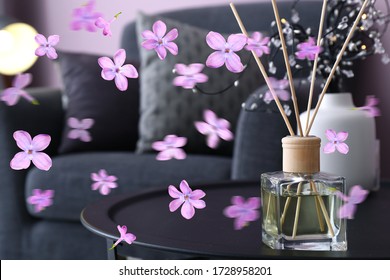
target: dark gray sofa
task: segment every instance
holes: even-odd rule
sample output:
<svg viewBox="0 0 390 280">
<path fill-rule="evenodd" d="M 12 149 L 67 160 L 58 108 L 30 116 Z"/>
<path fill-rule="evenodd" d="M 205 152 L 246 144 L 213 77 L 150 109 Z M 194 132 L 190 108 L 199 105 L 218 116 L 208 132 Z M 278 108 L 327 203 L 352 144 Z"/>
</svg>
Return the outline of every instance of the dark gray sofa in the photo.
<svg viewBox="0 0 390 280">
<path fill-rule="evenodd" d="M 253 112 L 242 110 L 236 131 L 234 151 L 232 157 L 221 157 L 209 155 L 188 155 L 188 159 L 181 161 L 174 160 L 162 163 L 155 160 L 155 154 L 137 154 L 132 151 L 102 151 L 78 153 L 66 155 L 57 155 L 64 121 L 64 112 L 61 100 L 61 90 L 39 88 L 29 90 L 40 102 L 40 106 L 32 106 L 26 102 L 21 102 L 12 108 L 0 103 L 0 259 L 106 259 L 106 245 L 103 239 L 87 231 L 79 222 L 80 211 L 90 202 L 103 197 L 95 193 L 85 192 L 76 186 L 89 186 L 91 181 L 79 175 L 98 170 L 103 166 L 110 166 L 121 179 L 121 192 L 131 192 L 150 187 L 167 186 L 185 178 L 193 184 L 231 180 L 258 180 L 261 172 L 281 170 L 281 152 L 280 139 L 289 134 L 278 112 L 265 112 L 260 108 Z M 17 129 L 23 129 L 34 135 L 44 132 L 52 136 L 52 143 L 46 151 L 53 158 L 53 166 L 49 173 L 41 172 L 34 167 L 24 171 L 15 171 L 10 169 L 9 164 L 10 160 L 18 150 L 12 135 Z M 163 14 L 164 17 L 171 18 L 210 30 L 228 33 L 236 33 L 240 31 L 227 4 L 226 6 L 178 11 Z M 26 192 L 39 185 L 57 185 L 53 182 L 61 182 L 62 189 L 56 190 L 56 203 L 62 205 L 58 210 L 39 218 L 29 213 L 26 204 Z M 271 3 L 236 5 L 248 30 L 268 30 L 273 17 Z M 134 23 L 130 23 L 123 32 L 122 46 L 126 49 L 128 58 L 139 62 Z M 320 9 L 318 2 L 301 5 L 307 12 L 303 23 L 313 22 L 317 25 Z M 289 17 L 291 2 L 280 3 L 280 13 Z M 132 110 L 138 111 L 137 103 Z M 255 95 L 250 98 L 257 103 Z"/>
</svg>

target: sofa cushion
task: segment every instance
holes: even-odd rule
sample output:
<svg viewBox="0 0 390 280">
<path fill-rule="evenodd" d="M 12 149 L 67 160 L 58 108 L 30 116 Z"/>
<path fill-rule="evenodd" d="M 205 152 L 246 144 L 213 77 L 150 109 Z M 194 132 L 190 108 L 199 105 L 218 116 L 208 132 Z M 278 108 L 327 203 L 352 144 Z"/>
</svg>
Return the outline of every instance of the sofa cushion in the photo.
<svg viewBox="0 0 390 280">
<path fill-rule="evenodd" d="M 66 153 L 82 151 L 117 150 L 134 150 L 138 138 L 139 102 L 139 84 L 138 79 L 128 79 L 129 85 L 128 90 L 124 92 L 120 92 L 116 87 L 114 81 L 106 81 L 101 76 L 101 68 L 98 64 L 98 56 L 86 54 L 61 52 L 59 54 L 59 66 L 64 86 L 64 91 L 67 102 L 65 120 L 62 139 L 59 151 L 61 153 Z M 80 138 L 72 139 L 69 138 L 69 133 L 72 129 L 69 125 L 69 118 L 75 118 L 80 120 L 88 118 L 93 119 L 94 123 L 87 130 L 91 137 L 91 141 L 87 142 L 81 141 Z M 139 67 L 137 63 L 127 62 L 125 63 L 132 63 L 137 68 Z"/>
<path fill-rule="evenodd" d="M 207 146 L 205 137 L 197 131 L 194 125 L 194 121 L 203 121 L 203 112 L 207 109 L 215 112 L 219 118 L 227 119 L 231 124 L 234 133 L 241 105 L 253 90 L 264 83 L 256 64 L 253 59 L 240 79 L 238 87 L 233 87 L 224 93 L 214 96 L 197 93 L 193 93 L 192 90 L 174 86 L 171 81 L 177 76 L 172 71 L 177 63 L 189 64 L 194 63 L 205 63 L 208 56 L 214 51 L 206 44 L 206 36 L 210 30 L 201 29 L 174 20 L 140 14 L 137 19 L 137 33 L 141 34 L 144 30 L 151 30 L 154 22 L 160 20 L 166 23 L 168 31 L 174 28 L 178 28 L 179 36 L 174 42 L 178 45 L 179 51 L 177 57 L 169 53 L 163 61 L 159 59 L 155 51 L 140 48 L 141 66 L 140 75 L 141 107 L 141 113 L 139 126 L 140 136 L 137 147 L 138 152 L 146 152 L 152 150 L 151 146 L 153 142 L 161 140 L 168 134 L 174 134 L 189 138 L 188 144 L 183 148 L 190 153 L 205 154 L 232 155 L 233 142 L 222 141 L 217 150 L 212 150 Z M 229 72 L 224 66 L 217 69 L 205 68 L 202 72 L 208 75 L 209 81 L 198 86 L 208 92 L 217 92 L 234 83 L 240 75 Z M 244 50 L 238 53 L 244 64 L 250 59 L 251 53 Z M 139 34 L 138 39 L 139 46 L 144 39 Z M 228 35 L 224 35 L 226 40 Z"/>
<path fill-rule="evenodd" d="M 90 188 L 92 184 L 91 173 L 96 173 L 101 169 L 105 169 L 109 175 L 117 176 L 118 187 L 112 190 L 108 195 L 137 191 L 151 187 L 167 187 L 171 184 L 178 186 L 181 180 L 186 179 L 192 185 L 201 183 L 228 180 L 230 176 L 231 160 L 225 157 L 190 155 L 184 160 L 172 160 L 164 162 L 157 161 L 152 154 L 141 155 L 128 152 L 91 152 L 68 155 L 63 155 L 53 158 L 53 165 L 50 172 L 42 172 L 35 168 L 29 171 L 26 183 L 26 198 L 32 195 L 33 189 L 51 189 L 55 191 L 52 205 L 40 212 L 35 213 L 33 205 L 27 205 L 29 212 L 33 215 L 38 217 L 69 220 L 78 220 L 82 210 L 88 203 L 106 197 Z"/>
</svg>

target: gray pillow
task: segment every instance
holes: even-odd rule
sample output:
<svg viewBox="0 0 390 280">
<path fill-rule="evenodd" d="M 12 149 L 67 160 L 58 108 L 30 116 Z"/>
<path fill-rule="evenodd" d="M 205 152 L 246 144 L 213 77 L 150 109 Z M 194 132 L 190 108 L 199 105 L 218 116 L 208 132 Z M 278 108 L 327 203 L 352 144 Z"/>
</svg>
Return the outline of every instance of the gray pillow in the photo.
<svg viewBox="0 0 390 280">
<path fill-rule="evenodd" d="M 184 148 L 187 153 L 213 154 L 232 156 L 233 142 L 221 141 L 219 147 L 215 150 L 210 149 L 206 144 L 206 138 L 195 129 L 194 121 L 203 121 L 203 112 L 207 109 L 214 111 L 219 118 L 227 119 L 231 124 L 231 129 L 234 133 L 242 104 L 253 91 L 264 83 L 263 79 L 254 60 L 250 62 L 237 87 L 234 87 L 222 94 L 213 96 L 197 93 L 173 85 L 172 81 L 176 76 L 172 71 L 176 63 L 190 64 L 195 63 L 205 63 L 207 58 L 213 51 L 207 44 L 205 38 L 209 31 L 219 32 L 216 30 L 205 30 L 169 19 L 139 14 L 136 21 L 138 38 L 138 42 L 140 46 L 143 40 L 141 33 L 145 30 L 151 30 L 154 22 L 161 19 L 167 26 L 167 32 L 174 28 L 178 28 L 179 36 L 174 42 L 180 47 L 178 55 L 174 56 L 168 52 L 165 60 L 160 60 L 154 50 L 147 50 L 140 47 L 141 66 L 140 85 L 141 100 L 139 130 L 140 135 L 137 145 L 137 149 L 139 153 L 152 151 L 151 145 L 155 141 L 161 140 L 169 133 L 188 138 L 187 144 Z M 203 72 L 209 77 L 209 82 L 202 84 L 198 86 L 208 92 L 215 92 L 225 88 L 236 81 L 239 75 L 229 72 L 225 66 L 217 69 L 205 68 Z M 243 50 L 239 54 L 244 65 L 250 59 L 250 52 Z M 225 34 L 225 39 L 230 34 Z"/>
</svg>

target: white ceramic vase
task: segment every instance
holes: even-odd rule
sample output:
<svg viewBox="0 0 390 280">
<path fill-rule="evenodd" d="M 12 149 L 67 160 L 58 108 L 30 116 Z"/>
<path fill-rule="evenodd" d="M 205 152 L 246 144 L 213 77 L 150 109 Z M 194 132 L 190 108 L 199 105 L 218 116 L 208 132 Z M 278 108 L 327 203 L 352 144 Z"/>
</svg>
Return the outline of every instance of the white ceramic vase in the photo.
<svg viewBox="0 0 390 280">
<path fill-rule="evenodd" d="M 359 185 L 368 190 L 379 190 L 379 142 L 376 138 L 375 118 L 367 116 L 363 110 L 353 110 L 354 107 L 351 93 L 341 93 L 333 94 L 327 93 L 324 97 L 316 118 L 311 129 L 310 134 L 321 138 L 321 143 L 320 166 L 321 171 L 346 177 L 347 190 L 355 185 Z M 332 129 L 337 132 L 344 131 L 348 132 L 348 137 L 345 142 L 349 147 L 349 151 L 347 155 L 342 154 L 337 151 L 330 154 L 324 154 L 323 148 L 329 141 L 325 135 L 326 129 Z M 301 114 L 302 127 L 305 127 L 307 115 L 307 111 Z M 310 117 L 314 116 L 312 109 Z"/>
</svg>

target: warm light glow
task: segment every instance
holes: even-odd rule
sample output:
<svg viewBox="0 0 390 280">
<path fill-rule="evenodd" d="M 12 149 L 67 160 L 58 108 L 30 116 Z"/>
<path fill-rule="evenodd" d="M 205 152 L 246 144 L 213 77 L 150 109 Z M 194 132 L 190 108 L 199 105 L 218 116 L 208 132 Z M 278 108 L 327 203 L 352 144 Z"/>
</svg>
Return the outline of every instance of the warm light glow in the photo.
<svg viewBox="0 0 390 280">
<path fill-rule="evenodd" d="M 281 23 L 286 24 L 287 22 L 285 18 L 282 18 L 281 21 Z"/>
<path fill-rule="evenodd" d="M 0 53 L 2 52 L 6 52 L 10 51 L 13 47 L 14 43 L 14 41 L 13 37 L 11 33 L 5 30 L 0 30 L 0 43 L 1 41 L 0 48 Z"/>
<path fill-rule="evenodd" d="M 365 29 L 362 25 L 360 28 L 361 31 L 364 31 Z"/>
<path fill-rule="evenodd" d="M 362 45 L 361 48 L 362 50 L 366 50 L 367 46 L 366 48 L 366 45 Z"/>
<path fill-rule="evenodd" d="M 362 17 L 363 21 L 364 20 L 367 18 L 367 14 L 363 14 Z"/>
<path fill-rule="evenodd" d="M 33 65 L 38 58 L 35 54 L 35 50 L 38 46 L 34 38 L 38 32 L 35 29 L 28 25 L 23 23 L 15 23 L 7 26 L 2 30 L 0 32 L 0 39 L 1 43 L 0 50 L 0 74 L 10 75 L 14 75 L 25 71 Z"/>
</svg>

